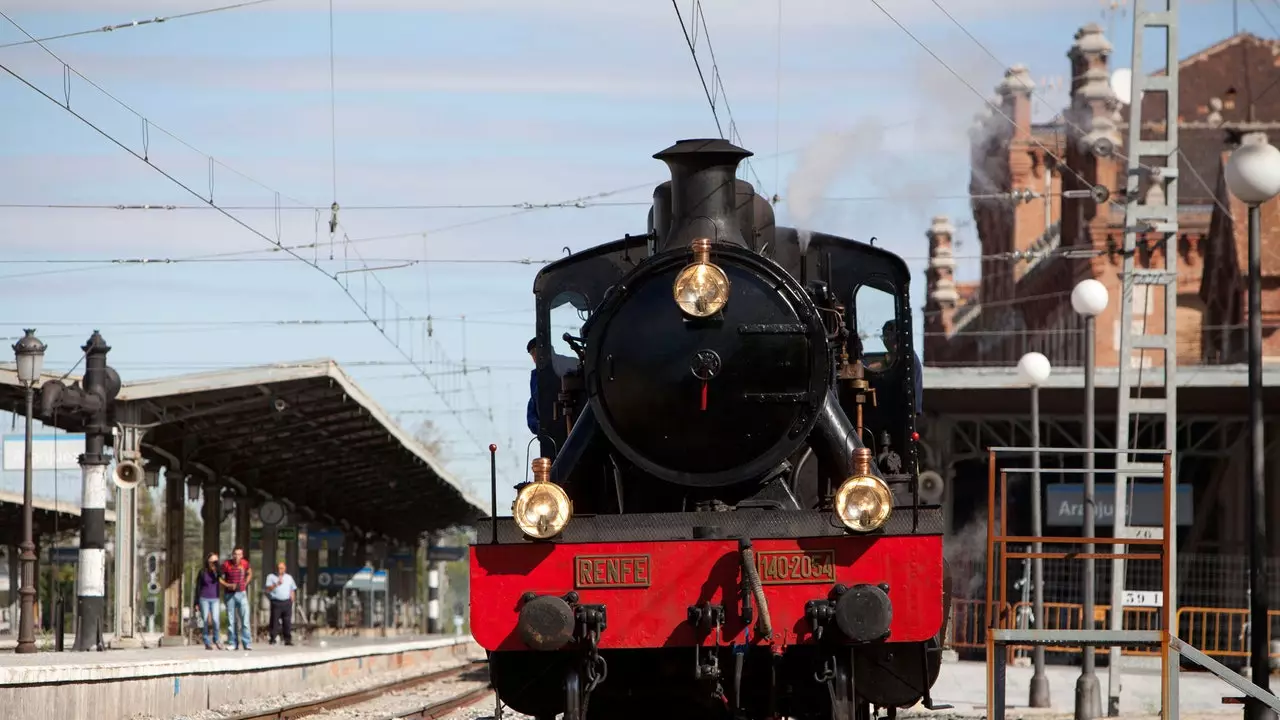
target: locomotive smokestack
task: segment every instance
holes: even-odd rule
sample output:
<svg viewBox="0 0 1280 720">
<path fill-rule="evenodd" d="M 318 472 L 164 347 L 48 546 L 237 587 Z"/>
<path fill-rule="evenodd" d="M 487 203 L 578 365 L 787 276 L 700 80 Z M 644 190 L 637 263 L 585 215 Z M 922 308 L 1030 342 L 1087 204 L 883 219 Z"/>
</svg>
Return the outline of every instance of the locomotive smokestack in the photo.
<svg viewBox="0 0 1280 720">
<path fill-rule="evenodd" d="M 740 162 L 753 154 L 722 139 L 683 140 L 652 156 L 667 163 L 671 173 L 671 187 L 670 226 L 660 239 L 657 252 L 687 246 L 695 238 L 704 237 L 716 242 L 750 247 L 738 219 L 736 170 Z"/>
</svg>

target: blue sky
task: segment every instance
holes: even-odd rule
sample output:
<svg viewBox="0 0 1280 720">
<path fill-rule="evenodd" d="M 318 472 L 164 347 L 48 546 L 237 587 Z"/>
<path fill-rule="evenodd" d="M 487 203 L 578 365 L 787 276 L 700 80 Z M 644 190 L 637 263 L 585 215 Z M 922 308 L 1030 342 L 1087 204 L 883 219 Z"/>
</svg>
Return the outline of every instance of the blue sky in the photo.
<svg viewBox="0 0 1280 720">
<path fill-rule="evenodd" d="M 524 348 L 533 326 L 531 285 L 541 261 L 645 229 L 645 206 L 608 205 L 515 212 L 500 208 L 360 210 L 355 207 L 551 203 L 627 188 L 603 201 L 644 203 L 666 173 L 650 155 L 680 138 L 718 134 L 672 6 L 656 0 L 514 2 L 510 0 L 334 0 L 335 134 L 331 133 L 329 11 L 324 0 L 279 0 L 254 7 L 49 42 L 48 50 L 151 121 L 144 143 L 143 120 L 72 74 L 71 108 L 206 197 L 213 155 L 213 199 L 260 235 L 211 210 L 0 208 L 5 235 L 0 336 L 34 325 L 49 346 L 48 368 L 69 369 L 94 327 L 112 344 L 111 363 L 129 380 L 238 365 L 329 357 L 337 359 L 388 410 L 403 411 L 406 428 L 431 417 L 446 437 L 448 467 L 479 491 L 487 484 L 486 443 L 503 447 L 504 489 L 523 472 L 528 366 Z M 967 127 L 981 100 L 866 1 L 786 0 L 780 13 L 776 0 L 705 0 L 704 12 L 730 108 L 765 195 L 780 194 L 779 221 L 789 222 L 787 195 L 816 157 L 830 159 L 831 133 L 845 136 L 830 182 L 817 182 L 823 196 L 888 199 L 823 202 L 809 222 L 814 228 L 861 239 L 872 237 L 910 259 L 916 308 L 923 306 L 925 232 L 934 213 L 959 221 L 960 255 L 978 253 L 967 211 Z M 0 204 L 193 205 L 200 201 L 19 81 L 0 73 Z M 938 0 L 1003 63 L 993 60 L 927 0 L 893 0 L 884 6 L 983 95 L 990 96 L 1005 64 L 1025 63 L 1037 81 L 1054 78 L 1035 114 L 1044 119 L 1063 103 L 1072 33 L 1088 21 L 1109 25 L 1098 0 Z M 216 7 L 228 0 L 11 0 L 3 10 L 37 37 Z M 360 309 L 335 281 L 308 264 L 268 250 L 275 239 L 285 245 L 322 245 L 296 251 L 328 272 L 428 260 L 393 270 L 344 274 L 346 290 L 381 322 L 385 297 L 387 332 L 427 372 L 456 371 L 465 357 L 469 372 L 435 377 L 434 390 L 369 323 L 273 325 L 272 320 L 363 321 Z M 1233 5 L 1225 0 L 1183 0 L 1180 56 L 1229 36 Z M 0 49 L 0 63 L 60 101 L 65 98 L 63 66 L 34 44 Z M 1240 28 L 1273 37 L 1280 4 L 1242 2 Z M 145 265 L 44 261 L 181 258 L 229 253 L 221 261 Z M 1113 67 L 1129 66 L 1131 14 L 1115 20 Z M 330 256 L 327 210 L 336 183 L 342 226 Z M 0 44 L 27 39 L 19 29 L 0 19 Z M 712 62 L 701 32 L 698 58 L 709 77 Z M 961 277 L 976 278 L 976 263 L 964 263 Z M 692 23 L 690 0 L 680 0 L 686 23 Z"/>
</svg>

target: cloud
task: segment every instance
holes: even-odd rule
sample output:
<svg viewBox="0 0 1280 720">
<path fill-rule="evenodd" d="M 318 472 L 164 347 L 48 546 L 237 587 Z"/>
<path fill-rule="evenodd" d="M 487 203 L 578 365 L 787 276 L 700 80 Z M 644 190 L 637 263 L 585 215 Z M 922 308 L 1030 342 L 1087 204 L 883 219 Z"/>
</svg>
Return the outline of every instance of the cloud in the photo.
<svg viewBox="0 0 1280 720">
<path fill-rule="evenodd" d="M 349 99 L 353 93 L 487 95 L 542 99 L 548 96 L 580 96 L 634 103 L 661 101 L 685 104 L 706 102 L 689 54 L 672 52 L 645 55 L 638 50 L 584 62 L 578 53 L 515 59 L 482 53 L 467 57 L 450 54 L 419 55 L 409 54 L 338 57 L 333 79 L 340 99 Z M 237 54 L 132 54 L 85 52 L 62 49 L 58 56 L 91 79 L 114 87 L 179 88 L 208 91 L 244 91 L 262 93 L 330 93 L 330 72 L 328 55 L 306 54 L 284 57 L 268 57 Z M 53 82 L 62 83 L 63 64 L 36 48 L 10 54 L 0 53 L 0 62 L 49 91 Z M 829 93 L 835 81 L 847 85 L 853 79 L 845 68 L 832 66 L 820 71 L 785 74 L 784 81 L 790 99 Z M 752 73 L 734 85 L 724 78 L 735 104 L 775 99 L 774 83 L 759 83 Z M 717 55 L 721 62 L 747 65 L 748 59 Z M 75 92 L 91 92 L 79 78 L 74 78 Z M 866 87 L 874 84 L 871 80 L 855 83 Z"/>
</svg>

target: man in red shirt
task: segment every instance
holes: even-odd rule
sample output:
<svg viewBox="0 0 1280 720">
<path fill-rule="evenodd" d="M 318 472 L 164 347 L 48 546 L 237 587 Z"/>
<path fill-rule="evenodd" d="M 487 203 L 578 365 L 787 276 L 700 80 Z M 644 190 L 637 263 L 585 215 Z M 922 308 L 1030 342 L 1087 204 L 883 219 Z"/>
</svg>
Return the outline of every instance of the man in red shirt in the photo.
<svg viewBox="0 0 1280 720">
<path fill-rule="evenodd" d="M 249 606 L 247 598 L 247 590 L 252 577 L 252 570 L 248 561 L 244 556 L 243 548 L 235 547 L 231 558 L 223 564 L 220 582 L 224 589 L 224 598 L 228 613 L 228 650 L 239 649 L 242 643 L 244 650 L 250 650 L 250 639 Z"/>
</svg>

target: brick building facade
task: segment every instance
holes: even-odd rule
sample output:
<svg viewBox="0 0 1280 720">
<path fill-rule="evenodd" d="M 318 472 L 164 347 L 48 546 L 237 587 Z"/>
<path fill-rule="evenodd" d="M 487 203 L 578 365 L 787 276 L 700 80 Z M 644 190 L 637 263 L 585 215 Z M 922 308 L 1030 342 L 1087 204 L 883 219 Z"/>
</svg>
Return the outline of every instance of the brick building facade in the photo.
<svg viewBox="0 0 1280 720">
<path fill-rule="evenodd" d="M 955 276 L 954 227 L 947 217 L 936 217 L 927 233 L 930 250 L 923 329 L 925 366 L 1009 366 L 1028 350 L 1044 352 L 1056 366 L 1080 365 L 1082 355 L 1082 324 L 1068 300 L 1076 282 L 1092 276 L 1110 288 L 1113 300 L 1098 321 L 1098 365 L 1118 365 L 1120 273 L 1122 262 L 1128 110 L 1112 89 L 1111 45 L 1098 25 L 1081 27 L 1069 49 L 1071 105 L 1046 124 L 1033 123 L 1031 109 L 1036 90 L 1027 67 L 1009 68 L 992 101 L 1001 109 L 978 115 L 971 133 L 971 208 L 982 257 L 979 279 L 963 282 Z M 1179 266 L 1177 324 L 1179 365 L 1212 365 L 1245 361 L 1247 234 L 1245 206 L 1226 190 L 1223 174 L 1226 159 L 1248 132 L 1269 133 L 1269 141 L 1280 144 L 1280 44 L 1244 32 L 1184 59 L 1180 67 L 1178 221 Z M 1264 357 L 1280 362 L 1280 199 L 1263 206 L 1263 293 Z M 1159 330 L 1164 317 L 1163 294 L 1152 287 L 1147 294 L 1135 290 L 1135 332 Z M 1143 111 L 1144 137 L 1164 137 L 1163 97 L 1146 97 Z M 1164 184 L 1144 176 L 1140 190 L 1146 203 L 1164 204 Z M 1150 253 L 1163 253 L 1154 234 L 1139 238 L 1139 266 L 1150 265 Z M 1107 202 L 1061 195 L 1102 185 L 1111 193 Z M 1147 352 L 1144 363 L 1160 363 L 1160 353 Z"/>
</svg>

